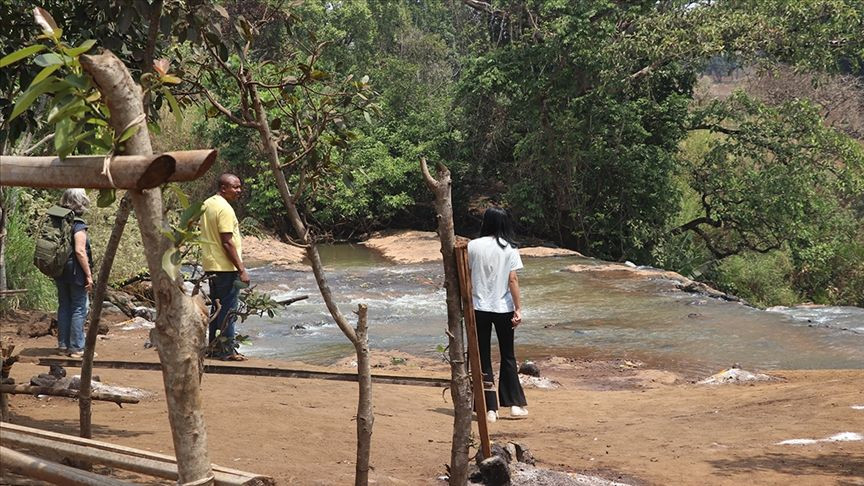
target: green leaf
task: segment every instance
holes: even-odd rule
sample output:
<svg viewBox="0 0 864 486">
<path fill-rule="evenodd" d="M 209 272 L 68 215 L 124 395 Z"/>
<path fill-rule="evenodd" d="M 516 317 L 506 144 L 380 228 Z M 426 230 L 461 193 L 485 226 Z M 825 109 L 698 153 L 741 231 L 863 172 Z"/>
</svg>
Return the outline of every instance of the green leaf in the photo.
<svg viewBox="0 0 864 486">
<path fill-rule="evenodd" d="M 104 208 L 110 206 L 116 199 L 116 190 L 112 188 L 113 189 L 100 189 L 99 194 L 97 198 L 97 207 Z"/>
<path fill-rule="evenodd" d="M 15 106 L 9 118 L 9 122 L 14 119 L 30 107 L 35 100 L 41 95 L 56 88 L 57 82 L 55 77 L 50 77 L 29 88 L 16 99 Z"/>
<path fill-rule="evenodd" d="M 47 66 L 42 69 L 32 81 L 30 85 L 31 87 L 39 83 L 45 79 L 52 74 L 62 66 L 58 64 Z"/>
<path fill-rule="evenodd" d="M 162 91 L 165 97 L 168 102 L 178 124 L 181 124 L 183 119 L 183 115 L 178 103 L 176 99 L 170 91 L 167 88 Z"/>
<path fill-rule="evenodd" d="M 63 47 L 63 52 L 67 55 L 74 58 L 88 51 L 96 44 L 96 40 L 91 39 L 83 42 L 77 47 L 73 48 L 69 48 Z"/>
<path fill-rule="evenodd" d="M 181 206 L 185 209 L 189 207 L 189 200 L 187 195 L 183 191 L 177 184 L 168 184 L 167 188 L 178 200 Z"/>
<path fill-rule="evenodd" d="M 372 121 L 370 116 L 368 112 L 364 111 L 363 114 L 365 120 L 371 125 L 372 123 Z"/>
<path fill-rule="evenodd" d="M 87 110 L 87 107 L 80 98 L 76 98 L 62 106 L 55 106 L 49 111 L 49 115 L 47 121 L 52 124 L 78 113 L 81 113 Z"/>
<path fill-rule="evenodd" d="M 0 59 L 0 67 L 6 66 L 28 57 L 45 49 L 47 46 L 40 44 L 29 46 L 13 52 L 1 58 Z"/>
<path fill-rule="evenodd" d="M 124 131 L 117 140 L 117 143 L 121 143 L 127 140 L 137 133 L 140 128 L 140 124 L 136 123 L 125 130 Z"/>
<path fill-rule="evenodd" d="M 170 278 L 175 279 L 179 274 L 179 265 L 174 263 L 175 256 L 173 255 L 178 254 L 177 248 L 171 247 L 163 254 L 162 261 L 162 269 L 168 274 Z"/>
<path fill-rule="evenodd" d="M 70 74 L 63 79 L 62 82 L 72 87 L 84 90 L 88 89 L 89 85 L 88 78 L 83 75 L 75 74 Z"/>
<path fill-rule="evenodd" d="M 73 134 L 75 127 L 75 123 L 67 118 L 61 120 L 56 124 L 55 129 L 54 143 L 55 149 L 59 154 L 61 159 L 65 157 L 62 152 L 69 144 L 74 135 Z"/>
<path fill-rule="evenodd" d="M 182 79 L 174 75 L 170 74 L 166 74 L 162 76 L 161 75 L 160 79 L 163 83 L 172 84 L 180 84 L 182 81 Z"/>
<path fill-rule="evenodd" d="M 50 53 L 41 54 L 34 59 L 34 63 L 42 67 L 46 67 L 52 65 L 56 65 L 63 64 L 63 58 L 59 55 L 53 52 L 48 52 Z"/>
<path fill-rule="evenodd" d="M 204 210 L 202 201 L 194 204 L 190 205 L 185 209 L 181 215 L 180 220 L 180 226 L 184 228 L 188 228 L 191 224 L 198 220 L 203 214 Z"/>
</svg>

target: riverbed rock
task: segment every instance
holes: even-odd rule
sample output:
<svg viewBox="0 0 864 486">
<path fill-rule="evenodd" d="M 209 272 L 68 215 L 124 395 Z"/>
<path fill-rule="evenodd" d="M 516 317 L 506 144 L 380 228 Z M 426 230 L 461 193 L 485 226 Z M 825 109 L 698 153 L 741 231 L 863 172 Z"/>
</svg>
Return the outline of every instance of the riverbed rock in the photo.
<svg viewBox="0 0 864 486">
<path fill-rule="evenodd" d="M 33 338 L 49 335 L 56 335 L 57 331 L 57 322 L 55 316 L 42 312 L 35 311 L 29 316 L 21 318 L 17 323 L 18 327 L 17 332 L 18 335 Z"/>
<path fill-rule="evenodd" d="M 535 377 L 540 377 L 540 372 L 539 368 L 535 363 L 530 361 L 526 361 L 518 368 L 518 373 Z"/>
<path fill-rule="evenodd" d="M 483 484 L 487 486 L 511 486 L 510 476 L 510 472 L 508 464 L 502 456 L 494 455 L 481 462 L 479 466 Z"/>
<path fill-rule="evenodd" d="M 724 370 L 696 383 L 702 385 L 711 385 L 735 383 L 740 383 L 777 380 L 777 378 L 764 374 L 758 373 L 754 373 L 741 369 L 737 365 L 725 370 Z"/>
</svg>

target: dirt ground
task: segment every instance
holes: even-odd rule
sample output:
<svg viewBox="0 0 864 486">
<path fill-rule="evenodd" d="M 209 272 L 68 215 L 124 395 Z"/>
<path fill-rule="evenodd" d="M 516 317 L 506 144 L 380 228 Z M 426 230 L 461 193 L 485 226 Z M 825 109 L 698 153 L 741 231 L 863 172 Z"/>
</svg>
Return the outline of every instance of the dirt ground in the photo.
<svg viewBox="0 0 864 486">
<path fill-rule="evenodd" d="M 696 385 L 694 376 L 684 376 L 652 363 L 652 367 L 621 357 L 611 356 L 603 360 L 556 358 L 537 363 L 543 375 L 561 384 L 557 389 L 526 388 L 530 417 L 511 420 L 506 413 L 490 427 L 493 441 L 515 441 L 529 448 L 542 467 L 603 477 L 634 485 L 864 485 L 864 441 L 823 441 L 805 445 L 779 445 L 789 439 L 824 439 L 843 432 L 864 433 L 864 370 L 790 371 L 770 372 L 779 380 L 743 385 Z M 336 381 L 206 374 L 202 384 L 210 454 L 215 464 L 274 476 L 280 484 L 315 485 L 353 484 L 357 384 Z M 446 484 L 436 478 L 444 474 L 449 455 L 453 418 L 449 392 L 433 387 L 374 384 L 375 413 L 371 479 L 378 485 Z M 107 384 L 138 387 L 153 392 L 152 397 L 122 408 L 108 402 L 94 402 L 94 439 L 165 453 L 173 453 L 160 372 L 95 369 Z M 70 399 L 15 395 L 10 398 L 11 422 L 77 435 L 78 403 Z M 158 361 L 156 351 L 144 348 L 147 330 L 125 330 L 114 322 L 108 335 L 97 343 L 98 360 Z M 398 353 L 376 352 L 376 372 L 445 377 L 449 374 L 443 364 Z M 24 360 L 53 356 L 54 337 L 26 338 L 13 337 Z M 12 377 L 21 382 L 47 369 L 24 361 L 12 367 Z M 305 364 L 254 359 L 237 365 L 317 369 Z M 0 320 L 0 331 L 5 337 L 15 332 L 13 323 Z M 329 369 L 341 371 L 352 369 L 349 358 Z"/>
</svg>

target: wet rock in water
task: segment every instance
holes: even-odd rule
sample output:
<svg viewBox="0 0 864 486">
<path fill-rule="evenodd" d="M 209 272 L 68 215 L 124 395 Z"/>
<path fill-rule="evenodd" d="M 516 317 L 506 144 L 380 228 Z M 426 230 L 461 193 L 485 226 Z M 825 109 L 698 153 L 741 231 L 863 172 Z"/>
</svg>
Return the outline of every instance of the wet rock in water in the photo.
<svg viewBox="0 0 864 486">
<path fill-rule="evenodd" d="M 511 486 L 509 466 L 505 459 L 498 455 L 494 455 L 482 461 L 479 466 L 483 484 L 487 486 Z"/>
<path fill-rule="evenodd" d="M 535 363 L 530 361 L 525 361 L 519 368 L 518 373 L 536 377 L 540 377 L 540 372 L 539 368 Z"/>
</svg>

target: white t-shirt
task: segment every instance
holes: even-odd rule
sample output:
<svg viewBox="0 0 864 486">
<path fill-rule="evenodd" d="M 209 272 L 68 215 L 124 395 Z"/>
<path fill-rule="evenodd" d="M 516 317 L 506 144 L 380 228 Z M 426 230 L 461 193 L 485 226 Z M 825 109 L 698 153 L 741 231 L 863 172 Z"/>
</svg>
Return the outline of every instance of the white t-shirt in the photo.
<svg viewBox="0 0 864 486">
<path fill-rule="evenodd" d="M 468 261 L 471 272 L 473 306 L 475 310 L 498 313 L 514 312 L 515 308 L 509 288 L 509 273 L 523 267 L 520 255 L 517 250 L 505 242 L 505 248 L 501 248 L 494 236 L 486 236 L 468 242 Z"/>
</svg>

